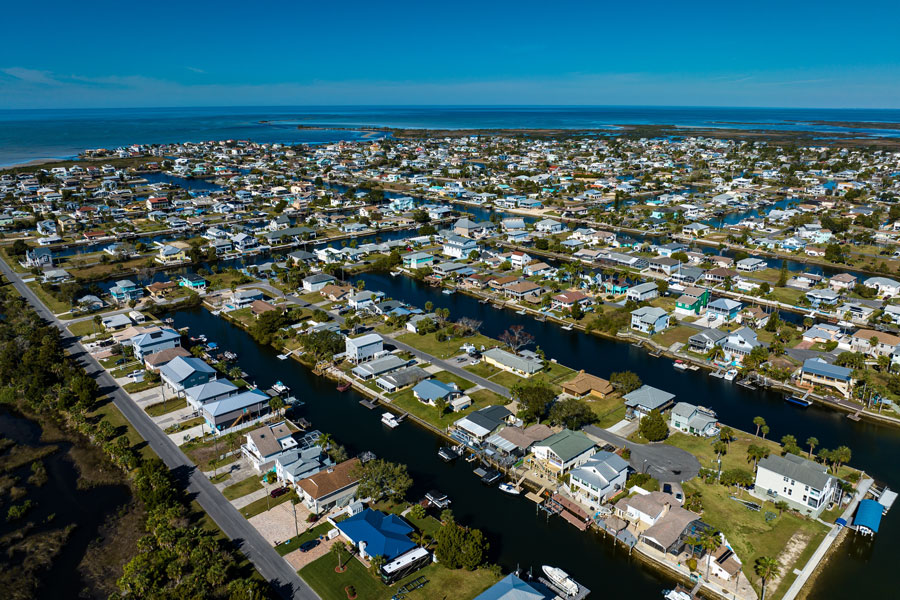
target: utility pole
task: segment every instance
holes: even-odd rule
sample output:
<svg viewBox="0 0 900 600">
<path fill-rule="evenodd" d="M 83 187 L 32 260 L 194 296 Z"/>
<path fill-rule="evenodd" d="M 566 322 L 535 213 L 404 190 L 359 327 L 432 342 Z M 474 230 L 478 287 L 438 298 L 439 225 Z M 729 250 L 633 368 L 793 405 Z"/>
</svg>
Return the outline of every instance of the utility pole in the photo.
<svg viewBox="0 0 900 600">
<path fill-rule="evenodd" d="M 299 537 L 299 530 L 296 511 L 296 505 L 300 500 L 297 498 L 292 498 L 291 500 L 295 525 L 295 533 L 296 537 Z"/>
</svg>

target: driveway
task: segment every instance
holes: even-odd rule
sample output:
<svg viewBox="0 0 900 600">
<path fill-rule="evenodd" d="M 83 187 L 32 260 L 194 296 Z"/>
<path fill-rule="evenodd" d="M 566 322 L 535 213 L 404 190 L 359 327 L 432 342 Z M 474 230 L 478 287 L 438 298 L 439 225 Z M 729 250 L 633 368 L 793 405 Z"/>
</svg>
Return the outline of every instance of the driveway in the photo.
<svg viewBox="0 0 900 600">
<path fill-rule="evenodd" d="M 583 428 L 584 433 L 593 438 L 615 446 L 628 448 L 631 452 L 631 456 L 628 462 L 635 471 L 648 473 L 661 482 L 671 481 L 678 482 L 688 481 L 698 475 L 700 467 L 700 463 L 693 455 L 682 449 L 662 443 L 641 444 L 629 441 L 625 438 L 593 425 L 588 425 Z"/>
<path fill-rule="evenodd" d="M 288 501 L 274 506 L 268 511 L 263 512 L 249 519 L 252 526 L 274 547 L 279 543 L 294 537 L 298 529 L 301 533 L 305 531 L 307 527 L 306 519 L 310 513 L 303 504 L 296 505 L 296 513 L 297 521 L 295 526 L 294 514 L 292 504 Z"/>
<path fill-rule="evenodd" d="M 321 543 L 315 548 L 306 552 L 302 552 L 298 549 L 287 554 L 284 558 L 295 570 L 299 570 L 319 558 L 329 553 L 332 546 L 338 539 L 342 539 L 340 535 L 330 540 L 321 540 Z M 356 558 L 348 558 L 345 553 L 342 560 L 356 560 Z M 335 562 L 334 566 L 337 567 L 337 559 L 335 556 Z"/>
</svg>

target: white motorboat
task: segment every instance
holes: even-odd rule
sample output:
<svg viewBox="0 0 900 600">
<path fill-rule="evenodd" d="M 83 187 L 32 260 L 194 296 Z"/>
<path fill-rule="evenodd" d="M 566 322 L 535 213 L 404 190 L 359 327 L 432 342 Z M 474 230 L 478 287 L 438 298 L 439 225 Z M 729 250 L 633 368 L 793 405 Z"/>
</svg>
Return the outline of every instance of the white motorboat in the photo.
<svg viewBox="0 0 900 600">
<path fill-rule="evenodd" d="M 734 368 L 727 370 L 723 377 L 726 381 L 732 381 L 736 378 L 738 374 L 738 370 Z"/>
<path fill-rule="evenodd" d="M 389 412 L 385 412 L 382 416 L 381 420 L 383 424 L 393 429 L 397 427 L 400 423 L 393 414 Z"/>
<path fill-rule="evenodd" d="M 278 381 L 272 386 L 272 390 L 280 394 L 289 391 L 289 388 L 280 381 Z"/>
<path fill-rule="evenodd" d="M 542 565 L 542 570 L 552 583 L 556 586 L 568 596 L 573 596 L 578 594 L 579 588 L 578 584 L 570 578 L 566 572 L 559 568 L 546 565 Z"/>
<path fill-rule="evenodd" d="M 681 360 L 677 360 L 673 363 L 673 367 L 682 371 L 687 370 L 689 365 L 683 361 Z"/>
<path fill-rule="evenodd" d="M 497 488 L 504 492 L 513 495 L 519 495 L 520 491 L 511 483 L 503 482 Z"/>
<path fill-rule="evenodd" d="M 692 597 L 689 592 L 688 592 L 679 586 L 673 589 L 669 590 L 665 590 L 663 593 L 664 600 L 692 600 Z"/>
</svg>

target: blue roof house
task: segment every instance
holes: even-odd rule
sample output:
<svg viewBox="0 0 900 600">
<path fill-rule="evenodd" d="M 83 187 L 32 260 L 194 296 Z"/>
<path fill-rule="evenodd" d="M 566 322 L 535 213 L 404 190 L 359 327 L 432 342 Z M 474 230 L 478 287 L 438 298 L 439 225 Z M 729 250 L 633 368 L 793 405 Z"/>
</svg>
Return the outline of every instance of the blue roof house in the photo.
<svg viewBox="0 0 900 600">
<path fill-rule="evenodd" d="M 413 389 L 413 394 L 419 401 L 432 406 L 440 399 L 448 401 L 454 396 L 460 393 L 460 391 L 455 383 L 446 383 L 433 379 L 429 379 L 419 382 Z"/>
<path fill-rule="evenodd" d="M 509 574 L 498 582 L 476 597 L 474 600 L 545 600 L 548 596 L 534 588 L 533 586 L 521 579 L 514 574 Z"/>
<path fill-rule="evenodd" d="M 358 548 L 363 558 L 368 559 L 375 556 L 384 556 L 388 561 L 407 552 L 416 546 L 409 538 L 409 534 L 413 532 L 413 528 L 399 516 L 370 509 L 367 509 L 336 524 L 342 535 L 351 543 Z"/>
<path fill-rule="evenodd" d="M 181 336 L 177 331 L 166 328 L 135 336 L 131 341 L 135 356 L 138 360 L 143 361 L 145 355 L 152 354 L 164 350 L 181 346 Z"/>
<path fill-rule="evenodd" d="M 216 378 L 216 370 L 200 359 L 195 357 L 177 357 L 160 368 L 160 375 L 163 383 L 168 386 L 174 392 L 180 394 L 186 389 L 208 383 Z"/>
</svg>

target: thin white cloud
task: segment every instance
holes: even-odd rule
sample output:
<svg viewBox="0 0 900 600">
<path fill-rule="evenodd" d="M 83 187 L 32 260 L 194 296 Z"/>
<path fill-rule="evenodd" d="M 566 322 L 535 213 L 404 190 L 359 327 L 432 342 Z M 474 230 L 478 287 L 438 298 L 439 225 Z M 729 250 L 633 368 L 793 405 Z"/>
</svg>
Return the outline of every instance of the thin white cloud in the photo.
<svg viewBox="0 0 900 600">
<path fill-rule="evenodd" d="M 195 67 L 189 66 L 185 66 L 185 69 L 192 72 L 200 74 L 205 74 L 206 72 L 205 70 Z"/>
</svg>

